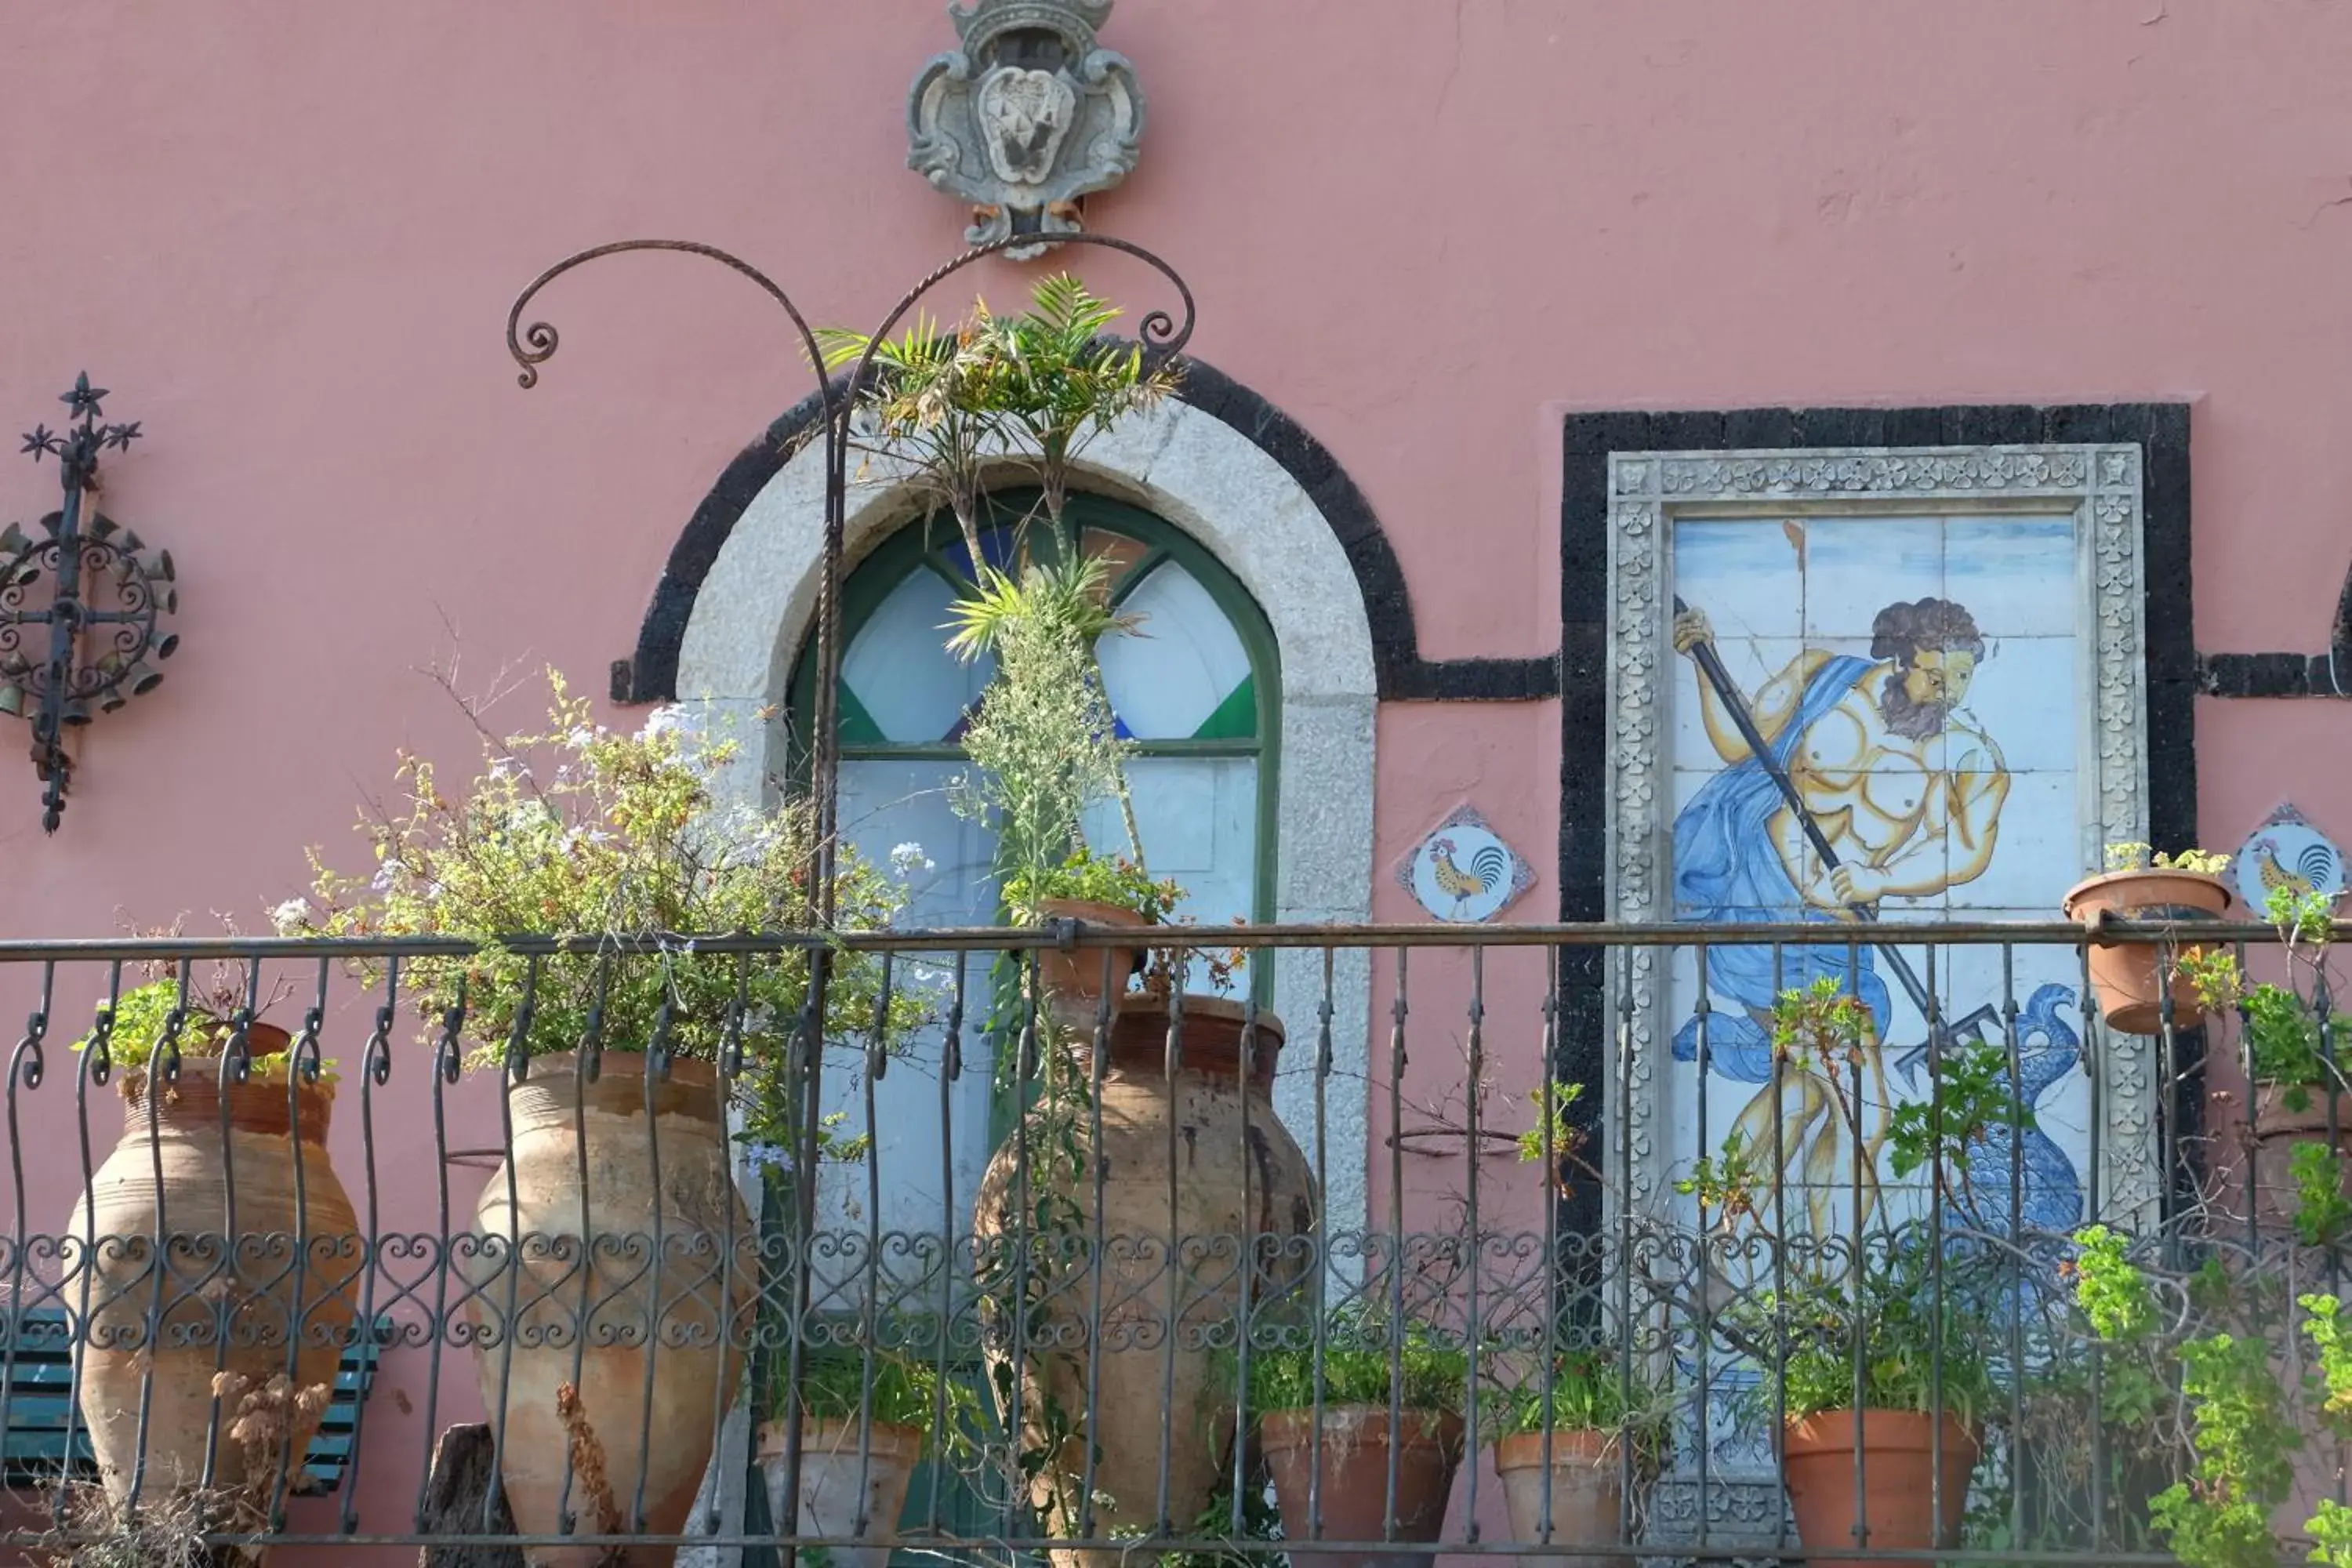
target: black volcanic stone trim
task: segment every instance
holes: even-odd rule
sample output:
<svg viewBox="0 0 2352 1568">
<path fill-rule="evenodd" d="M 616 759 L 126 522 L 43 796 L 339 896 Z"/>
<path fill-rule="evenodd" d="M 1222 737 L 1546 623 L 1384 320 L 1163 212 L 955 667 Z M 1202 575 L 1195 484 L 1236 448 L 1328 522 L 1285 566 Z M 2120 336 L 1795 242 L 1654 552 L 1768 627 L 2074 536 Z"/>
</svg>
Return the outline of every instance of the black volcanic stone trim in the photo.
<svg viewBox="0 0 2352 1568">
<path fill-rule="evenodd" d="M 1372 638 L 1378 695 L 1382 700 L 1520 701 L 1551 699 L 1560 692 L 1558 656 L 1526 658 L 1471 658 L 1434 661 L 1422 658 L 1405 577 L 1371 506 L 1344 469 L 1310 433 L 1259 395 L 1199 361 L 1187 361 L 1181 395 L 1187 403 L 1225 423 L 1275 459 L 1308 495 L 1346 552 L 1364 599 Z"/>
<path fill-rule="evenodd" d="M 2288 653 L 2219 654 L 2200 656 L 2196 668 L 2196 689 L 2202 694 L 2226 698 L 2352 697 L 2352 571 L 2348 571 L 2332 626 L 2328 651 L 2307 656 Z"/>
<path fill-rule="evenodd" d="M 1518 701 L 1549 700 L 1560 694 L 1559 657 L 1426 660 L 1420 654 L 1408 585 L 1370 504 L 1328 451 L 1297 423 L 1255 393 L 1200 361 L 1187 359 L 1180 397 L 1226 424 L 1276 459 L 1311 499 L 1346 552 L 1362 595 L 1373 643 L 1377 693 L 1382 700 Z M 732 460 L 678 536 L 641 626 L 635 657 L 613 666 L 613 697 L 616 702 L 645 703 L 675 700 L 678 651 L 697 595 L 724 541 L 749 504 L 819 422 L 821 402 L 814 394 L 771 426 L 766 434 Z"/>
<path fill-rule="evenodd" d="M 1560 919 L 1592 921 L 1604 916 L 1608 718 L 1605 691 L 1609 524 L 1606 466 L 1611 452 L 2133 442 L 2143 451 L 2146 658 L 2150 732 L 2148 804 L 2151 840 L 2158 849 L 2193 847 L 2198 816 L 2193 699 L 2220 681 L 2251 688 L 2270 681 L 2324 691 L 2326 656 L 2222 656 L 2200 662 L 2191 636 L 2189 409 L 2180 403 L 2047 406 L 1961 405 L 1909 408 L 1790 408 L 1575 414 L 1565 420 L 1562 510 L 1561 816 L 1558 861 Z M 1572 1109 L 1572 1121 L 1591 1138 L 1605 1136 L 1604 1107 L 1617 1090 L 1603 1043 L 1611 1037 L 1602 967 L 1597 950 L 1571 949 L 1563 953 L 1557 1072 L 1561 1081 L 1595 1085 Z M 1596 1235 L 1601 1219 L 1599 1194 L 1588 1182 L 1559 1201 L 1563 1235 Z M 2347 579 L 2334 636 L 2339 663 L 2352 679 L 2352 579 Z M 2202 1100 L 2185 1087 L 2175 1110 L 2187 1138 L 2202 1130 Z M 2200 1048 L 2192 1036 L 2181 1044 L 2186 1053 Z"/>
<path fill-rule="evenodd" d="M 823 404 L 814 392 L 772 424 L 761 437 L 736 455 L 677 538 L 641 626 L 634 658 L 613 666 L 613 700 L 634 705 L 675 700 L 678 652 L 699 589 L 731 530 L 754 498 L 799 448 L 803 438 L 819 429 Z"/>
</svg>

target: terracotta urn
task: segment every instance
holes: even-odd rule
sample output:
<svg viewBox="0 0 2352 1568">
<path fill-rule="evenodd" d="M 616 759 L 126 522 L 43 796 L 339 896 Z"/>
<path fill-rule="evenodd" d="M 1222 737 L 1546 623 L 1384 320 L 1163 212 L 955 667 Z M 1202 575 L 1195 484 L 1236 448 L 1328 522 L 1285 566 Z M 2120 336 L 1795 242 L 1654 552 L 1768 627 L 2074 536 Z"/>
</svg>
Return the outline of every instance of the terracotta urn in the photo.
<svg viewBox="0 0 2352 1568">
<path fill-rule="evenodd" d="M 1105 1540 L 1105 1552 L 1055 1552 L 1061 1563 L 1117 1557 L 1110 1535 L 1156 1523 L 1163 1462 L 1170 1519 L 1183 1527 L 1208 1505 L 1234 1431 L 1234 1389 L 1217 1372 L 1210 1329 L 1229 1324 L 1241 1305 L 1242 1257 L 1250 1258 L 1252 1302 L 1263 1303 L 1307 1277 L 1319 1204 L 1307 1160 L 1274 1112 L 1270 1084 L 1284 1030 L 1273 1014 L 1257 1015 L 1249 1081 L 1241 1073 L 1244 1009 L 1228 1001 L 1188 994 L 1181 999 L 1181 1059 L 1172 1079 L 1167 1072 L 1168 1003 L 1130 996 L 1115 1016 L 1102 1073 L 1098 1142 L 1093 1111 L 1082 1104 L 1035 1107 L 993 1155 L 979 1190 L 974 1218 L 989 1322 L 985 1351 L 993 1373 L 1013 1360 L 1015 1327 L 1028 1333 L 1020 1378 L 1023 1433 L 1032 1449 L 1058 1449 L 1034 1479 L 1031 1502 L 1053 1535 Z M 1040 1187 L 1066 1218 L 1059 1234 L 1032 1235 L 1030 1257 L 1049 1259 L 1025 1296 L 1011 1265 L 1025 1183 L 1034 1214 Z M 1091 1412 L 1096 1446 L 1090 1534 L 1080 1496 L 1087 1472 L 1083 1430 Z M 1091 1082 L 1090 1040 L 1082 1036 L 1073 1078 Z"/>
<path fill-rule="evenodd" d="M 210 1456 L 215 1488 L 248 1486 L 267 1507 L 284 1464 L 290 1489 L 326 1407 L 356 1315 L 357 1283 L 368 1264 L 352 1206 L 326 1153 L 333 1085 L 290 1079 L 283 1068 L 225 1083 L 217 1058 L 184 1056 L 174 1082 L 159 1085 L 146 1068 L 125 1070 L 120 1081 L 127 1110 L 122 1135 L 68 1220 L 66 1247 L 87 1270 L 63 1295 L 88 1314 L 89 1332 L 77 1350 L 79 1407 L 108 1495 L 124 1500 L 137 1473 L 142 1496 L 199 1484 Z M 285 1031 L 256 1023 L 247 1038 L 256 1058 L 286 1052 Z M 216 1366 L 226 1375 L 217 1423 L 213 1418 Z M 149 1340 L 149 1311 L 156 1311 L 161 1335 Z M 142 1406 L 146 1414 L 143 1464 L 139 1436 Z"/>
<path fill-rule="evenodd" d="M 457 1260 L 467 1277 L 478 1384 L 500 1447 L 501 1480 L 520 1532 L 557 1534 L 568 1506 L 575 1534 L 681 1534 L 709 1459 L 720 1414 L 736 1395 L 757 1267 L 748 1212 L 734 1184 L 715 1068 L 682 1059 L 649 1089 L 643 1055 L 606 1051 L 591 1083 L 570 1053 L 533 1058 L 526 1078 L 507 1087 L 513 1141 L 478 1200 L 473 1250 Z M 614 1560 L 593 1546 L 529 1548 L 524 1555 L 538 1568 L 657 1568 L 673 1561 L 674 1548 L 646 1544 Z"/>
</svg>

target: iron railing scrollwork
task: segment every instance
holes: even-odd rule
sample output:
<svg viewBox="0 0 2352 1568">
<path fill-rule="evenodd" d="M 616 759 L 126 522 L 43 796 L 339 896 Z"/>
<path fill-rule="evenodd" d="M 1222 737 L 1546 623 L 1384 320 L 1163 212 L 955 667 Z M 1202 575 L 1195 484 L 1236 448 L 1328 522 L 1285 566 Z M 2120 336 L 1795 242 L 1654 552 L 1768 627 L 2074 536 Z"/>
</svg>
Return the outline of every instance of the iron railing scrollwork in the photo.
<svg viewBox="0 0 2352 1568">
<path fill-rule="evenodd" d="M 643 1041 L 586 1036 L 557 1058 L 524 1050 L 541 963 L 510 970 L 524 994 L 418 1002 L 414 966 L 465 953 L 454 942 L 157 939 L 0 943 L 0 1001 L 25 1017 L 5 1079 L 11 1230 L 1 1242 L 0 1414 L 27 1544 L 88 1525 L 93 1487 L 150 1510 L 191 1489 L 236 1499 L 215 1539 L 294 1547 L 455 1545 L 493 1540 L 494 1498 L 461 1522 L 424 1509 L 435 1443 L 484 1416 L 518 1519 L 543 1488 L 547 1522 L 502 1538 L 549 1552 L 635 1543 L 903 1551 L 1000 1560 L 1068 1549 L 1329 1554 L 1405 1550 L 1418 1460 L 1392 1442 L 1369 1480 L 1372 1526 L 1348 1535 L 1341 1429 L 1406 1433 L 1432 1400 L 1460 1419 L 1454 1516 L 1425 1550 L 1532 1556 L 1837 1556 L 1790 1536 L 1769 1434 L 1801 1375 L 1838 1375 L 1871 1395 L 1870 1321 L 1823 1296 L 1876 1270 L 1904 1287 L 1879 1303 L 1933 1350 L 1923 1400 L 1966 1415 L 1973 1532 L 1937 1560 L 2158 1562 L 2133 1519 L 2154 1471 L 2133 1435 L 2090 1418 L 2122 1364 L 2084 1326 L 2067 1277 L 2084 1226 L 2107 1222 L 2169 1292 L 2197 1271 L 2332 1289 L 2339 1255 L 2294 1230 L 2253 1095 L 2197 1124 L 2170 1110 L 2126 1151 L 2096 1115 L 2103 1079 L 2138 1048 L 2168 1081 L 2202 1068 L 2177 1016 L 2145 1047 L 2112 1035 L 2079 987 L 2061 1015 L 2027 981 L 2084 971 L 2074 927 L 1949 923 L 1886 928 L 1940 991 L 1969 952 L 1999 1028 L 1968 1079 L 1932 1036 L 1914 1082 L 1802 1119 L 1801 1052 L 1776 1055 L 1759 1085 L 1706 1077 L 1722 1021 L 1686 1005 L 1694 1058 L 1637 1080 L 1622 957 L 1638 947 L 1685 969 L 1726 943 L 1790 952 L 1825 934 L 1811 926 L 1220 929 L 1218 945 L 1321 952 L 1319 989 L 1234 1005 L 1134 996 L 1061 1025 L 1037 1008 L 975 1024 L 960 955 L 1110 945 L 1104 932 L 983 931 L 511 940 L 527 955 L 585 955 L 623 982 L 634 965 L 707 964 L 741 999 L 760 969 L 824 951 L 881 984 L 880 1020 L 914 997 L 921 1024 L 885 1052 L 878 1029 L 730 1009 L 708 1061 L 669 1050 L 667 1018 Z M 904 1514 L 772 1519 L 679 1503 L 677 1458 L 691 1500 L 733 1410 L 833 1419 L 803 1477 L 846 1472 L 858 1498 L 917 1429 Z M 804 1144 L 763 1207 L 718 1116 L 772 1071 L 834 1087 L 831 1158 Z M 1601 1406 L 1619 1429 L 1606 1521 L 1556 1511 L 1580 1479 L 1543 1455 L 1530 1528 L 1504 1524 L 1490 1444 L 1517 1428 L 1554 1440 Z M 2037 1096 L 2007 1125 L 1981 1126 L 1962 1177 L 1897 1176 L 1892 1151 L 2005 1074 Z M 245 1002 L 220 1029 L 188 1005 L 148 1038 L 126 1038 L 116 1004 L 143 965 L 179 983 L 224 965 Z M 1060 1051 L 1085 1089 L 1067 1124 L 1016 1117 L 997 1167 L 986 1168 L 989 1079 L 1033 1088 Z M 1333 1026 L 1339 953 L 1370 949 L 1384 1019 L 1358 1040 Z M 1742 1199 L 1697 1165 L 1746 1115 L 1756 1164 L 1782 1173 Z M 1619 1110 L 1643 1080 L 1665 1096 L 1675 1148 L 1638 1147 Z M 1562 1084 L 1568 1018 L 1604 1019 L 1596 1078 Z M 1303 1458 L 1270 1456 L 1255 1416 L 1289 1400 L 1311 1432 Z M 1374 1148 L 1326 1146 L 1335 1096 L 1370 1097 Z M 1579 1012 L 1561 989 L 1582 952 L 1604 954 L 1608 1005 Z M 1438 1159 L 1395 1132 L 1439 1121 L 1472 1134 Z M 1297 1021 L 1263 1090 L 1249 1091 L 1284 1010 Z M 1204 1201 L 1236 1197 L 1239 1226 L 1197 1228 Z M 2199 942 L 2262 944 L 2270 928 L 2214 926 Z M 1601 1223 L 1571 1226 L 1577 1189 L 1599 1189 Z M 1304 1493 L 1266 1502 L 1279 1464 L 1297 1465 Z M 459 1163 L 495 1126 L 499 1170 Z M 2340 1118 L 2326 1095 L 2309 1131 L 2332 1142 Z M 271 1045 L 269 997 L 293 1026 Z"/>
</svg>

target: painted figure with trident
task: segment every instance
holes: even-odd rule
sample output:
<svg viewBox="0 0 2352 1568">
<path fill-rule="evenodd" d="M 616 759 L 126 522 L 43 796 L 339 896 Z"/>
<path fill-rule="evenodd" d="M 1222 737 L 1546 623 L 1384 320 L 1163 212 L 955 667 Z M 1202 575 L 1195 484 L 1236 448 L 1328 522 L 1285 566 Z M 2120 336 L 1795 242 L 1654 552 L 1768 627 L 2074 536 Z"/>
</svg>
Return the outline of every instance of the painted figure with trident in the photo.
<svg viewBox="0 0 2352 1568">
<path fill-rule="evenodd" d="M 1677 816 L 1673 833 L 1675 916 L 1696 921 L 1876 922 L 1882 900 L 1926 898 L 1980 877 L 1990 862 L 2010 778 L 1999 750 L 1962 706 L 1985 644 L 1969 610 L 1953 601 L 1930 598 L 1886 605 L 1874 618 L 1869 658 L 1807 648 L 1748 700 L 1717 657 L 1707 616 L 1676 600 L 1672 643 L 1696 665 L 1701 717 L 1711 745 L 1726 763 Z M 1849 1131 L 1862 1140 L 1864 1214 L 1877 1200 L 1877 1160 L 1890 1108 L 1882 1051 L 1891 998 L 1875 960 L 1880 957 L 1937 1037 L 1979 1036 L 1990 1006 L 1947 1023 L 1904 954 L 1882 937 L 1790 948 L 1716 946 L 1707 952 L 1704 985 L 1732 1006 L 1709 1011 L 1706 1026 L 1708 1070 L 1762 1087 L 1738 1115 L 1733 1132 L 1755 1158 L 1781 1152 L 1777 1179 L 1801 1190 L 1813 1233 L 1828 1231 L 1831 1204 L 1853 1157 Z M 1871 1016 L 1856 1065 L 1789 1061 L 1775 1103 L 1771 1010 L 1777 994 L 1826 978 L 1859 997 Z M 1674 1037 L 1675 1058 L 1696 1059 L 1701 1022 L 1695 1015 Z"/>
</svg>

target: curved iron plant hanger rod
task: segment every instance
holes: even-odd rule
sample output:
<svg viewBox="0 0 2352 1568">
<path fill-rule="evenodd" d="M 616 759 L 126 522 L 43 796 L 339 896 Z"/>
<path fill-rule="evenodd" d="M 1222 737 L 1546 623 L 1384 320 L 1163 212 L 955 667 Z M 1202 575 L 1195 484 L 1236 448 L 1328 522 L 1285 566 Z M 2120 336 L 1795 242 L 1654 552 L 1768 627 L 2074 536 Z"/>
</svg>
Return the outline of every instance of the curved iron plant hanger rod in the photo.
<svg viewBox="0 0 2352 1568">
<path fill-rule="evenodd" d="M 818 383 L 826 444 L 826 506 L 824 548 L 819 602 L 817 699 L 812 742 L 817 864 L 814 889 L 819 927 L 830 925 L 833 910 L 834 841 L 837 829 L 836 773 L 838 752 L 838 592 L 845 542 L 848 426 L 855 399 L 837 396 L 814 333 L 788 295 L 759 268 L 724 250 L 700 242 L 655 239 L 612 242 L 580 251 L 546 268 L 523 289 L 510 307 L 506 331 L 508 350 L 521 368 L 518 384 L 529 390 L 538 382 L 538 366 L 553 356 L 561 341 L 555 326 L 542 320 L 521 328 L 522 315 L 533 298 L 554 279 L 601 257 L 631 251 L 661 250 L 707 257 L 751 280 L 788 313 Z M 1181 300 L 1181 321 L 1164 310 L 1154 310 L 1139 318 L 1137 336 L 1155 363 L 1173 358 L 1190 339 L 1197 318 L 1193 297 L 1183 279 L 1167 261 L 1138 244 L 1108 236 L 1081 233 L 1060 237 L 1059 243 L 1090 246 L 1134 256 L 1164 276 Z M 901 296 L 872 334 L 844 384 L 852 390 L 866 384 L 878 346 L 927 293 L 946 279 L 990 255 L 1034 240 L 1034 236 L 1013 236 L 964 251 L 931 271 Z"/>
<path fill-rule="evenodd" d="M 823 365 L 814 332 L 787 294 L 756 267 L 718 247 L 691 240 L 638 239 L 606 243 L 577 252 L 546 268 L 520 293 L 510 307 L 506 330 L 507 346 L 521 369 L 518 384 L 528 391 L 539 382 L 538 366 L 552 357 L 560 344 L 557 330 L 546 321 L 537 321 L 518 333 L 520 318 L 533 298 L 554 279 L 604 256 L 643 250 L 668 251 L 706 257 L 751 279 L 787 313 L 799 334 L 812 367 Z M 829 419 L 834 405 L 831 390 L 820 373 L 820 395 Z"/>
</svg>

